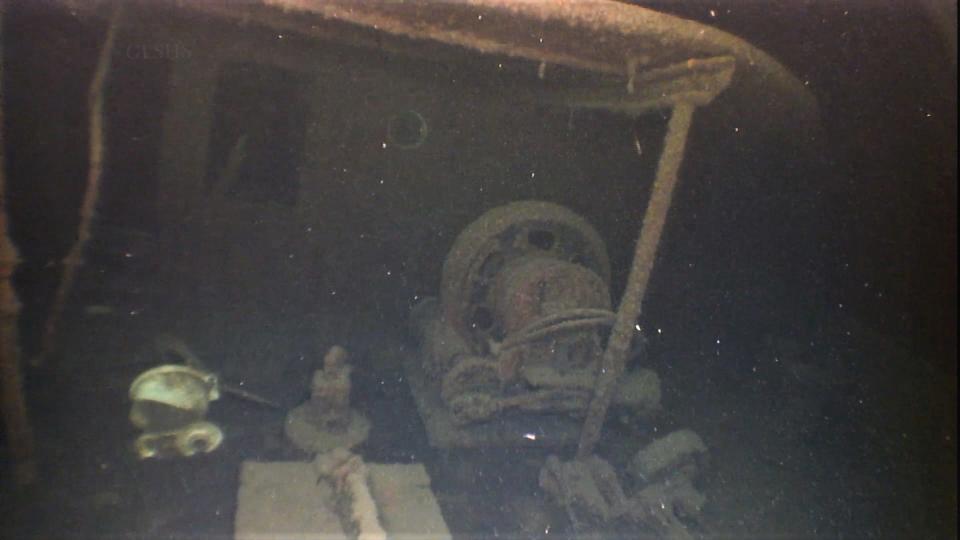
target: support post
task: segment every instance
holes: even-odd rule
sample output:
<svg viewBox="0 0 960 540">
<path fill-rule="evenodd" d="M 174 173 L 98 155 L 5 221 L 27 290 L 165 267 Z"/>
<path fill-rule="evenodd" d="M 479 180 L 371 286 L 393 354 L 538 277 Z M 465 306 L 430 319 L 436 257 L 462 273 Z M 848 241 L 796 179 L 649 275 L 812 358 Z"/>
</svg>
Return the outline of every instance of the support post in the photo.
<svg viewBox="0 0 960 540">
<path fill-rule="evenodd" d="M 659 161 L 656 175 L 634 253 L 633 261 L 611 334 L 601 360 L 601 368 L 597 378 L 594 396 L 589 406 L 582 430 L 576 458 L 584 458 L 592 454 L 599 437 L 620 376 L 624 369 L 637 318 L 639 317 L 660 240 L 678 176 L 695 106 L 690 103 L 681 102 L 674 105 L 666 134 L 664 148 Z"/>
<path fill-rule="evenodd" d="M 46 322 L 42 339 L 40 353 L 32 362 L 40 367 L 50 357 L 55 347 L 59 323 L 80 267 L 83 263 L 83 256 L 86 245 L 92 235 L 92 228 L 98 204 L 105 160 L 106 146 L 105 82 L 110 69 L 116 35 L 123 9 L 123 3 L 114 6 L 104 42 L 101 49 L 88 93 L 89 125 L 89 159 L 87 179 L 84 194 L 79 212 L 80 219 L 77 232 L 77 238 L 69 251 L 62 261 L 62 274 Z"/>
</svg>

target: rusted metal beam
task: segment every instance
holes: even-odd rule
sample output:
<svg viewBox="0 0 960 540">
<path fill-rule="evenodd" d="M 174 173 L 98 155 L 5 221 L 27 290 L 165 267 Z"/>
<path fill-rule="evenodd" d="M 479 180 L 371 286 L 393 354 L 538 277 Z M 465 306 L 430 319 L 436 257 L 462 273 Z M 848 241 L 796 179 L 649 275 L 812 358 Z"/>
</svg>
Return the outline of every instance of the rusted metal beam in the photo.
<svg viewBox="0 0 960 540">
<path fill-rule="evenodd" d="M 312 0 L 264 0 L 232 4 L 214 0 L 203 0 L 182 6 L 222 18 L 365 47 L 374 47 L 419 57 L 449 58 L 455 48 L 531 61 L 531 74 L 549 72 L 548 66 L 558 66 L 593 75 L 583 92 L 595 87 L 601 97 L 610 92 L 609 80 L 620 81 L 619 86 L 636 88 L 644 74 L 662 75 L 664 69 L 675 69 L 690 61 L 716 62 L 717 58 L 730 58 L 736 65 L 723 100 L 745 124 L 806 134 L 816 132 L 819 121 L 815 99 L 805 86 L 776 60 L 740 38 L 707 25 L 640 7 L 610 0 L 464 0 L 450 3 L 426 0 L 402 1 Z M 613 111 L 625 105 L 618 100 L 607 101 Z"/>
<path fill-rule="evenodd" d="M 87 178 L 84 195 L 79 210 L 79 223 L 75 242 L 61 262 L 63 270 L 45 325 L 40 354 L 33 361 L 35 365 L 42 365 L 52 353 L 56 344 L 58 324 L 80 267 L 83 263 L 83 256 L 86 245 L 92 235 L 92 226 L 98 205 L 106 151 L 105 82 L 110 69 L 117 29 L 124 9 L 122 2 L 114 7 L 110 21 L 87 96 L 89 112 L 89 153 Z"/>
<path fill-rule="evenodd" d="M 320 13 L 326 17 L 375 28 L 383 32 L 465 47 L 489 54 L 501 54 L 621 78 L 625 85 L 637 74 L 684 62 L 691 58 L 733 57 L 737 65 L 737 76 L 731 83 L 732 95 L 749 94 L 748 107 L 737 107 L 746 120 L 762 125 L 781 121 L 789 124 L 788 129 L 810 129 L 804 123 L 817 121 L 816 105 L 811 93 L 785 68 L 770 56 L 737 37 L 707 25 L 621 2 L 602 0 L 583 1 L 579 0 L 468 0 L 461 2 L 357 2 L 353 0 L 266 0 L 266 4 L 280 6 L 286 9 Z"/>
<path fill-rule="evenodd" d="M 710 103 L 728 87 L 734 75 L 735 61 L 731 56 L 702 59 L 690 59 L 680 63 L 639 73 L 625 85 L 593 87 L 588 89 L 556 90 L 536 93 L 540 100 L 578 108 L 601 109 L 636 116 L 685 104 L 704 106 Z"/>
<path fill-rule="evenodd" d="M 680 104 L 673 108 L 655 179 L 635 250 L 633 261 L 614 325 L 601 361 L 594 397 L 590 404 L 581 434 L 577 454 L 577 458 L 584 458 L 592 454 L 597 442 L 619 379 L 624 370 L 630 344 L 635 331 L 634 326 L 640 314 L 667 215 L 677 181 L 695 106 L 691 104 Z"/>
</svg>

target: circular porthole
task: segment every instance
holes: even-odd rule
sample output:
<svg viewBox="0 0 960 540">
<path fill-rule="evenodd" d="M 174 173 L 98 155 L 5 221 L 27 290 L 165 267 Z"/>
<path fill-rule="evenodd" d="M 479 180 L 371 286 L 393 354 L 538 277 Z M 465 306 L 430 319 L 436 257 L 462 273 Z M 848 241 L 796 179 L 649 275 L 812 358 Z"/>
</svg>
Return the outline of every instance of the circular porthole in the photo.
<svg viewBox="0 0 960 540">
<path fill-rule="evenodd" d="M 428 127 L 426 121 L 418 112 L 412 110 L 408 110 L 393 115 L 388 121 L 387 130 L 387 144 L 404 149 L 414 149 L 420 147 L 426 139 L 428 134 Z"/>
</svg>

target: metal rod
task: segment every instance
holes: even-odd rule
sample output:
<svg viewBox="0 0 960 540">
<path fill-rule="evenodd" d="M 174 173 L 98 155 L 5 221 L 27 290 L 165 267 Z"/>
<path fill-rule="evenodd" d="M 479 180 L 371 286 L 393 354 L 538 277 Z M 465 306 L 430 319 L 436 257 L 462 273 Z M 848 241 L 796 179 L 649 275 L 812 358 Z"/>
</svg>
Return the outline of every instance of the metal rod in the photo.
<svg viewBox="0 0 960 540">
<path fill-rule="evenodd" d="M 264 397 L 258 394 L 251 392 L 231 383 L 226 383 L 220 380 L 220 390 L 228 394 L 240 399 L 273 409 L 282 410 L 282 406 L 277 402 Z"/>
<path fill-rule="evenodd" d="M 45 326 L 39 355 L 31 361 L 38 367 L 43 364 L 53 351 L 59 323 L 66 303 L 80 267 L 83 263 L 83 255 L 86 245 L 92 234 L 92 227 L 99 198 L 105 160 L 106 146 L 106 120 L 104 99 L 106 78 L 110 69 L 116 34 L 123 11 L 123 2 L 114 6 L 104 41 L 100 51 L 92 80 L 88 91 L 89 129 L 89 159 L 87 179 L 83 198 L 79 211 L 79 222 L 76 241 L 62 261 L 63 271 Z"/>
<path fill-rule="evenodd" d="M 170 334 L 161 334 L 155 339 L 154 344 L 156 360 L 162 363 L 171 362 L 170 356 L 178 357 L 172 361 L 181 361 L 186 365 L 201 371 L 212 372 L 205 364 L 189 347 L 184 341 Z M 274 409 L 282 409 L 281 405 L 277 402 L 220 379 L 219 384 L 220 390 L 226 394 Z"/>
<path fill-rule="evenodd" d="M 695 106 L 688 103 L 682 103 L 673 107 L 664 145 L 634 254 L 633 261 L 614 325 L 601 361 L 601 369 L 596 382 L 596 389 L 585 418 L 576 458 L 583 458 L 592 454 L 599 437 L 619 377 L 623 372 L 636 321 L 641 312 L 644 298 L 677 179 Z"/>
</svg>

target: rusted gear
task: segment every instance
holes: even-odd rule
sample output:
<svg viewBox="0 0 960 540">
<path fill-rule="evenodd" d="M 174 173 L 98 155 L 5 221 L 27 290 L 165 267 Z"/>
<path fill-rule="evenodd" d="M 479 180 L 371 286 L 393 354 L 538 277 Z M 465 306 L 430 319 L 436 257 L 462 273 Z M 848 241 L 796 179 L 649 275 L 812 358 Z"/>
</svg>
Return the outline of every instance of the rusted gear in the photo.
<svg viewBox="0 0 960 540">
<path fill-rule="evenodd" d="M 596 231 L 584 218 L 561 206 L 544 201 L 520 201 L 492 209 L 465 228 L 457 238 L 444 264 L 441 287 L 441 298 L 444 319 L 479 353 L 484 353 L 494 320 L 490 303 L 490 293 L 497 276 L 507 263 L 522 256 L 533 255 L 558 259 L 580 265 L 596 273 L 607 286 L 610 280 L 610 265 L 605 245 Z"/>
</svg>

